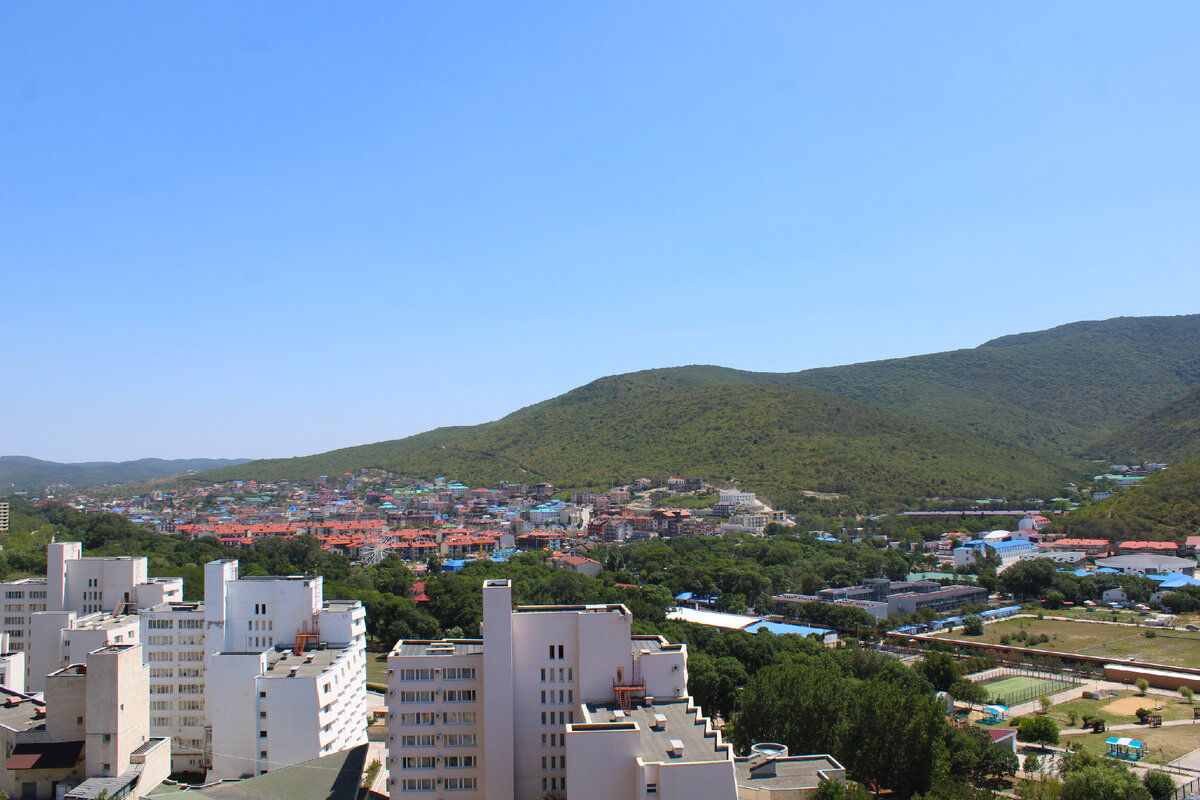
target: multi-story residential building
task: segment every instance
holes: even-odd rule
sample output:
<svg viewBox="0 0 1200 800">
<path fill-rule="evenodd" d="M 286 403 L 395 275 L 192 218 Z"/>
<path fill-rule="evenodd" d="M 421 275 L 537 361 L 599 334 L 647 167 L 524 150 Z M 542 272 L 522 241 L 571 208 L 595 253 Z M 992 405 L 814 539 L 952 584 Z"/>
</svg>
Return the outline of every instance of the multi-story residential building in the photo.
<svg viewBox="0 0 1200 800">
<path fill-rule="evenodd" d="M 5 714 L 0 715 L 0 744 L 7 755 L 0 786 L 8 795 L 35 800 L 94 798 L 102 794 L 113 797 L 144 796 L 170 775 L 170 740 L 150 738 L 147 721 L 147 673 L 138 644 L 109 645 L 87 653 L 81 661 L 47 675 L 44 702 L 27 695 L 3 690 Z"/>
<path fill-rule="evenodd" d="M 44 611 L 32 615 L 31 647 L 27 651 L 27 685 L 31 691 L 42 691 L 46 686 L 47 677 L 50 673 L 73 664 L 85 663 L 88 653 L 109 646 L 122 646 L 138 643 L 140 626 L 138 617 L 134 615 L 105 613 L 101 612 L 79 615 L 72 611 Z"/>
<path fill-rule="evenodd" d="M 64 649 L 70 641 L 51 629 L 55 623 L 62 623 L 59 631 L 67 627 L 93 628 L 108 624 L 97 621 L 112 615 L 120 617 L 162 602 L 182 599 L 182 578 L 148 578 L 145 557 L 83 557 L 80 542 L 52 542 L 47 547 L 47 578 L 28 578 L 0 584 L 4 607 L 2 631 L 9 635 L 11 649 L 26 652 L 26 683 L 31 691 L 41 691 L 47 672 L 66 665 Z M 88 643 L 94 649 L 103 645 L 131 641 L 123 635 L 102 642 L 90 637 Z M 35 618 L 45 611 L 58 615 L 37 623 L 38 636 L 34 636 Z M 34 643 L 41 648 L 44 641 L 47 650 L 39 655 L 32 652 Z M 72 651 L 78 655 L 87 652 L 79 645 Z"/>
<path fill-rule="evenodd" d="M 736 795 L 732 750 L 686 697 L 686 647 L 655 636 L 632 636 L 630 611 L 621 605 L 512 607 L 512 586 L 508 580 L 487 580 L 483 589 L 483 636 L 481 640 L 400 641 L 389 655 L 389 781 L 392 797 L 440 796 L 441 791 L 468 798 L 532 800 L 545 792 L 569 792 L 571 797 L 644 798 L 647 792 L 667 797 L 728 798 Z"/>
<path fill-rule="evenodd" d="M 177 744 L 173 757 L 175 770 L 208 771 L 210 779 L 236 778 L 303 761 L 366 741 L 365 612 L 359 602 L 324 601 L 321 576 L 238 576 L 238 561 L 226 560 L 206 563 L 204 603 L 163 603 L 140 613 L 141 633 L 150 674 L 151 731 L 156 736 L 172 736 Z M 271 744 L 256 738 L 266 727 L 271 705 L 276 707 Z M 289 678 L 291 665 L 302 668 L 282 684 L 275 678 Z M 330 700 L 322 690 L 327 684 L 335 694 Z"/>
<path fill-rule="evenodd" d="M 7 532 L 9 529 L 9 502 L 0 502 L 0 533 Z"/>
</svg>

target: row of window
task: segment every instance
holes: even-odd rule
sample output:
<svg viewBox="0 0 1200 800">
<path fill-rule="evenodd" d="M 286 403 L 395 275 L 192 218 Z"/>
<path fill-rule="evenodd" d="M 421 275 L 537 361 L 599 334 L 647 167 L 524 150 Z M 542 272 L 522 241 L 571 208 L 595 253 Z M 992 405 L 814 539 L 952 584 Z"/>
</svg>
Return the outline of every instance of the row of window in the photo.
<svg viewBox="0 0 1200 800">
<path fill-rule="evenodd" d="M 394 671 L 399 681 L 429 681 L 435 679 L 435 670 L 431 668 L 405 668 Z M 453 667 L 442 670 L 442 679 L 447 680 L 474 680 L 476 676 L 476 668 L 464 667 Z"/>
<path fill-rule="evenodd" d="M 172 629 L 176 620 L 168 619 L 150 619 L 147 626 L 152 629 Z M 183 629 L 198 629 L 203 627 L 203 619 L 180 619 L 178 622 L 178 628 Z"/>
<path fill-rule="evenodd" d="M 203 710 L 203 701 L 193 700 L 180 700 L 178 704 L 179 710 Z M 173 705 L 171 700 L 150 700 L 150 710 L 157 711 L 171 710 Z"/>
<path fill-rule="evenodd" d="M 548 724 L 552 725 L 556 724 L 556 713 L 557 713 L 557 724 L 567 724 L 574 723 L 574 711 L 564 712 L 560 712 L 541 712 L 541 724 L 544 725 Z"/>
<path fill-rule="evenodd" d="M 559 756 L 541 756 L 542 768 L 543 770 L 550 769 L 566 769 L 566 754 Z"/>
<path fill-rule="evenodd" d="M 400 717 L 400 725 L 434 725 L 437 720 L 438 714 L 434 712 L 401 712 Z M 450 725 L 461 724 L 475 724 L 477 720 L 477 714 L 473 711 L 466 712 L 446 712 L 442 715 L 444 724 Z"/>
<path fill-rule="evenodd" d="M 573 690 L 557 690 L 557 704 L 569 703 L 573 703 Z M 541 704 L 555 704 L 556 702 L 554 690 L 541 690 Z"/>
<path fill-rule="evenodd" d="M 557 682 L 564 682 L 573 681 L 573 667 L 569 667 L 564 670 L 564 668 L 557 668 Z M 541 682 L 556 682 L 555 673 L 555 668 L 541 668 Z"/>
<path fill-rule="evenodd" d="M 437 756 L 429 756 L 406 756 L 401 759 L 401 768 L 405 770 L 416 769 L 436 769 Z M 444 760 L 444 766 L 451 769 L 472 768 L 478 767 L 477 756 L 469 755 L 465 756 L 446 756 Z"/>
<path fill-rule="evenodd" d="M 406 690 L 399 692 L 399 703 L 424 703 L 433 702 L 436 698 L 436 693 L 431 690 Z M 446 690 L 441 693 L 441 699 L 445 702 L 475 702 L 477 697 L 477 690 Z"/>
<path fill-rule="evenodd" d="M 437 737 L 433 734 L 406 734 L 401 736 L 401 743 L 403 747 L 435 747 Z M 476 734 L 472 733 L 446 734 L 445 739 L 445 747 L 471 747 L 476 745 Z"/>
<path fill-rule="evenodd" d="M 203 694 L 205 688 L 201 685 L 191 684 L 180 684 L 177 691 L 181 694 Z M 156 684 L 150 686 L 150 694 L 170 694 L 174 692 L 175 687 L 170 684 Z"/>
<path fill-rule="evenodd" d="M 437 789 L 437 779 L 431 778 L 406 778 L 401 780 L 401 789 L 406 792 L 433 791 Z M 478 788 L 477 777 L 463 777 L 461 778 L 445 778 L 442 788 L 449 791 L 460 790 L 473 790 Z"/>
</svg>

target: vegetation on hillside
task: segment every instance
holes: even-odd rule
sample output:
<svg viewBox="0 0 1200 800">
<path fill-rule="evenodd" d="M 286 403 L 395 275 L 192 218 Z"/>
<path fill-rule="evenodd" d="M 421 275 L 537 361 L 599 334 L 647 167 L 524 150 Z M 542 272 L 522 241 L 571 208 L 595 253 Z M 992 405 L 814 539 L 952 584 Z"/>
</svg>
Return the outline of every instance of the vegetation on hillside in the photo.
<svg viewBox="0 0 1200 800">
<path fill-rule="evenodd" d="M 1082 465 L 1015 448 L 805 388 L 763 385 L 706 385 L 687 370 L 649 372 L 605 378 L 492 423 L 471 428 L 444 429 L 398 441 L 338 451 L 320 457 L 252 463 L 200 475 L 206 480 L 313 477 L 346 467 L 377 466 L 420 478 L 444 475 L 475 483 L 494 484 L 502 480 L 548 481 L 561 487 L 624 484 L 643 475 L 662 480 L 673 474 L 697 475 L 720 482 L 733 480 L 781 505 L 799 507 L 803 490 L 844 493 L 865 504 L 927 497 L 1046 496 L 1082 474 Z"/>
<path fill-rule="evenodd" d="M 1137 464 L 1149 461 L 1172 463 L 1200 457 L 1200 387 L 1196 387 L 1121 430 L 1097 442 L 1093 449 L 1095 455 L 1109 458 L 1116 462 Z"/>
<path fill-rule="evenodd" d="M 1074 511 L 1063 519 L 1061 525 L 1070 535 L 1089 538 L 1177 539 L 1200 532 L 1200 458 L 1193 458 L 1148 477 L 1137 484 L 1106 499 Z"/>
<path fill-rule="evenodd" d="M 6 491 L 40 492 L 48 485 L 65 484 L 78 488 L 87 488 L 101 485 L 129 483 L 188 472 L 207 470 L 243 463 L 248 459 L 181 459 L 169 460 L 150 458 L 121 462 L 59 463 L 21 456 L 0 456 L 0 486 Z"/>
</svg>

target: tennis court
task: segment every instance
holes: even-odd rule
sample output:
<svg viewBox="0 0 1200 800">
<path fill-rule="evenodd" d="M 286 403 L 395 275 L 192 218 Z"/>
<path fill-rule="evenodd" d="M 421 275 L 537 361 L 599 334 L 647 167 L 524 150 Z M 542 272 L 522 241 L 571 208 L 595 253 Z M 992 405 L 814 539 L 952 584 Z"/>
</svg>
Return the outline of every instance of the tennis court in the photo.
<svg viewBox="0 0 1200 800">
<path fill-rule="evenodd" d="M 1012 675 L 982 684 L 988 695 L 988 701 L 1010 706 L 1036 699 L 1043 695 L 1051 695 L 1077 685 L 1071 681 L 1025 675 Z"/>
</svg>

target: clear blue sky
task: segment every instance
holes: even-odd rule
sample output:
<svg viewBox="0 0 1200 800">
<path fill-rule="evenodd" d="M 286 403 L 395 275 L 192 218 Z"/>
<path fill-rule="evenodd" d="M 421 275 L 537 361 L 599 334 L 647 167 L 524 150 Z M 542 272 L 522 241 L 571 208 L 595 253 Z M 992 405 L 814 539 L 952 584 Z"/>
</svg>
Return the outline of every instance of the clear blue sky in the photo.
<svg viewBox="0 0 1200 800">
<path fill-rule="evenodd" d="M 0 395 L 0 452 L 60 460 L 298 455 L 495 418 L 610 373 L 698 362 L 775 372 L 973 346 L 995 336 L 1085 319 L 1200 312 L 1200 47 L 1200 4 L 1180 3 L 688 3 L 4 3 L 0 9 L 0 348 L 6 387 Z"/>
</svg>

